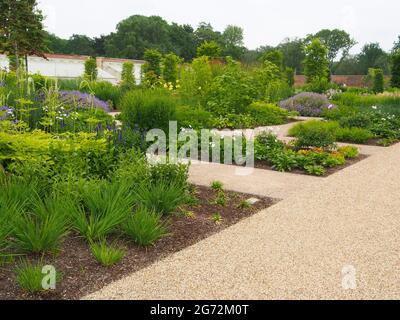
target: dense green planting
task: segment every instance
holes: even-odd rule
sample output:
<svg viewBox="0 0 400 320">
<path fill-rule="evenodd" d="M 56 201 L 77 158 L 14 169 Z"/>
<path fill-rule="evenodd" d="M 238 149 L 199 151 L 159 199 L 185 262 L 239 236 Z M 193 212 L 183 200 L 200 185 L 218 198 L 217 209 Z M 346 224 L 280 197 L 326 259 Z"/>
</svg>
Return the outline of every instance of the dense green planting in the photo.
<svg viewBox="0 0 400 320">
<path fill-rule="evenodd" d="M 257 137 L 255 143 L 255 156 L 257 160 L 268 162 L 275 170 L 284 172 L 291 171 L 296 169 L 304 171 L 312 175 L 324 175 L 327 169 L 345 164 L 347 158 L 353 158 L 357 156 L 358 152 L 357 148 L 351 147 L 339 148 L 337 149 L 331 144 L 324 143 L 321 147 L 321 141 L 326 142 L 326 140 L 311 140 L 300 147 L 301 143 L 295 141 L 294 146 L 286 144 L 278 140 L 276 136 L 268 132 Z M 319 147 L 310 146 L 317 143 Z M 329 140 L 330 143 L 333 141 Z"/>
</svg>

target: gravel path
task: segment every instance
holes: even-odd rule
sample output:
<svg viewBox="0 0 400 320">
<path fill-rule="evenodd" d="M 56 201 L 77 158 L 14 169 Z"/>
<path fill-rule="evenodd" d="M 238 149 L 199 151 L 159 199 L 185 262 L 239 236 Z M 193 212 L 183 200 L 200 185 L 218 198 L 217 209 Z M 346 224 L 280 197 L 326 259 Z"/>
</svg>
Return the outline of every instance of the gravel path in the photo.
<svg viewBox="0 0 400 320">
<path fill-rule="evenodd" d="M 365 160 L 327 178 L 299 181 L 295 184 L 296 192 L 292 192 L 281 202 L 226 230 L 106 287 L 102 290 L 91 295 L 85 299 L 355 299 L 400 299 L 400 196 L 400 143 L 390 148 L 384 148 Z M 345 290 L 342 285 L 343 278 L 342 269 L 347 266 L 355 267 L 356 290 Z M 252 191 L 261 194 L 268 193 L 265 187 L 270 181 L 255 181 Z M 206 174 L 213 174 L 210 169 Z"/>
</svg>

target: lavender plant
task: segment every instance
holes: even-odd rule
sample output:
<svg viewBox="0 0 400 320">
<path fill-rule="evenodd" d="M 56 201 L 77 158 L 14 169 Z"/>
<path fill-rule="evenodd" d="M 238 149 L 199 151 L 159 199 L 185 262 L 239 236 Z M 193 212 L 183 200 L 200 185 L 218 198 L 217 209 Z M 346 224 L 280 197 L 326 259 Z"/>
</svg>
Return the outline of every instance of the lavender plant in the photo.
<svg viewBox="0 0 400 320">
<path fill-rule="evenodd" d="M 309 92 L 303 92 L 280 102 L 280 107 L 289 111 L 297 111 L 300 115 L 305 116 L 318 117 L 323 115 L 324 111 L 334 108 L 334 105 L 331 104 L 326 96 L 322 94 L 313 93 Z"/>
</svg>

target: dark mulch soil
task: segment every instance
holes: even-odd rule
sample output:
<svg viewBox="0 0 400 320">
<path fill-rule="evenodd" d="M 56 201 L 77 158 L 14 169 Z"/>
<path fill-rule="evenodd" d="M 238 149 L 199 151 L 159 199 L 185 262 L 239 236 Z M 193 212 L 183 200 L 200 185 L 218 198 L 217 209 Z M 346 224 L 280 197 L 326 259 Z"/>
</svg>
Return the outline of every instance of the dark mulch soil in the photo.
<svg viewBox="0 0 400 320">
<path fill-rule="evenodd" d="M 102 267 L 93 257 L 85 240 L 75 235 L 68 236 L 65 240 L 61 251 L 57 257 L 43 257 L 43 263 L 55 266 L 57 271 L 62 273 L 62 280 L 57 286 L 57 290 L 38 295 L 32 295 L 22 291 L 17 285 L 13 270 L 17 264 L 6 265 L 0 268 L 0 299 L 78 299 L 105 286 L 153 263 L 200 241 L 254 214 L 262 209 L 269 207 L 278 202 L 277 199 L 256 197 L 261 200 L 252 207 L 243 209 L 238 207 L 242 200 L 246 200 L 253 196 L 234 192 L 226 192 L 226 206 L 212 204 L 216 196 L 216 192 L 207 187 L 196 187 L 196 197 L 199 201 L 199 205 L 183 208 L 182 212 L 191 212 L 193 215 L 176 215 L 172 217 L 169 230 L 171 235 L 162 239 L 153 247 L 141 248 L 125 239 L 116 240 L 126 247 L 127 253 L 122 262 L 110 268 Z M 217 212 L 223 218 L 220 224 L 215 223 L 212 218 Z"/>
<path fill-rule="evenodd" d="M 333 174 L 357 163 L 369 157 L 367 156 L 369 155 L 362 155 L 362 154 L 358 156 L 358 157 L 350 159 L 346 159 L 346 163 L 344 165 L 331 168 L 326 168 L 326 173 L 322 176 L 319 177 L 327 177 Z M 270 164 L 266 161 L 256 161 L 255 164 L 255 168 L 267 170 L 274 170 Z M 287 172 L 289 173 L 305 175 L 310 175 L 306 171 L 298 169 L 294 169 L 294 170 Z"/>
</svg>

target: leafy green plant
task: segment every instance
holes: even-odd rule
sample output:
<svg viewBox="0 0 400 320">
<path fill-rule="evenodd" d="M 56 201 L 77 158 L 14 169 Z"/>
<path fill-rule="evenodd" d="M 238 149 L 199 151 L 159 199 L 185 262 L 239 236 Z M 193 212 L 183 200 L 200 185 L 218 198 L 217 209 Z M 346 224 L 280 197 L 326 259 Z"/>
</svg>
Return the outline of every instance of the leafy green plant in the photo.
<svg viewBox="0 0 400 320">
<path fill-rule="evenodd" d="M 58 252 L 62 239 L 67 233 L 68 229 L 67 220 L 67 215 L 70 208 L 69 204 L 69 200 L 61 197 L 47 197 L 42 200 L 38 194 L 32 197 L 32 206 L 26 211 L 20 212 L 12 218 L 13 229 L 12 234 L 13 240 L 13 244 L 21 253 L 27 253 Z"/>
<path fill-rule="evenodd" d="M 215 191 L 222 191 L 223 189 L 223 183 L 220 181 L 213 181 L 211 184 L 211 188 Z"/>
<path fill-rule="evenodd" d="M 253 102 L 248 108 L 248 112 L 255 120 L 256 124 L 260 126 L 271 125 L 277 125 L 281 124 L 286 123 L 289 112 L 286 110 L 281 108 L 276 105 L 272 104 L 268 104 L 263 102 Z"/>
<path fill-rule="evenodd" d="M 169 183 L 173 184 L 182 188 L 182 190 L 187 190 L 188 186 L 189 166 L 184 164 L 164 163 L 166 164 L 160 164 L 149 166 L 148 170 L 150 178 L 150 184 L 156 184 L 160 181 L 165 181 L 163 182 L 169 181 Z"/>
<path fill-rule="evenodd" d="M 238 205 L 237 207 L 240 209 L 247 209 L 251 207 L 252 206 L 248 200 L 242 199 Z"/>
<path fill-rule="evenodd" d="M 337 152 L 341 154 L 347 159 L 355 158 L 359 155 L 359 151 L 357 147 L 351 146 L 346 146 L 338 148 Z"/>
<path fill-rule="evenodd" d="M 216 213 L 212 215 L 211 220 L 216 224 L 221 224 L 223 220 L 223 219 L 220 213 Z"/>
<path fill-rule="evenodd" d="M 106 241 L 104 240 L 98 242 L 90 242 L 90 248 L 92 253 L 96 260 L 101 264 L 106 267 L 110 267 L 118 263 L 122 260 L 125 255 L 125 250 L 117 245 L 108 245 Z"/>
<path fill-rule="evenodd" d="M 330 149 L 334 147 L 336 138 L 335 134 L 339 127 L 338 123 L 332 122 L 326 122 L 314 120 L 304 123 L 300 123 L 296 125 L 289 130 L 289 134 L 296 137 L 295 146 L 299 148 L 306 148 L 313 147 Z"/>
<path fill-rule="evenodd" d="M 340 118 L 339 119 L 339 123 L 341 127 L 350 128 L 356 127 L 357 128 L 362 128 L 366 129 L 370 127 L 372 123 L 371 119 L 368 114 L 359 112 L 356 112 L 355 114 L 344 116 Z"/>
<path fill-rule="evenodd" d="M 284 150 L 285 146 L 284 142 L 280 141 L 277 137 L 277 136 L 271 133 L 267 132 L 268 133 L 263 133 L 260 135 L 256 137 L 255 144 L 254 149 L 255 147 L 255 156 L 257 160 L 266 160 L 272 155 L 276 153 L 282 152 Z"/>
<path fill-rule="evenodd" d="M 108 235 L 116 230 L 119 225 L 126 220 L 130 213 L 133 205 L 133 196 L 128 192 L 129 187 L 122 182 L 114 182 L 110 183 L 106 182 L 99 183 L 95 181 L 85 185 L 81 191 L 81 204 L 72 208 L 71 213 L 74 227 L 88 240 L 96 240 L 103 239 Z"/>
<path fill-rule="evenodd" d="M 123 123 L 131 129 L 138 128 L 141 132 L 153 129 L 162 129 L 167 135 L 169 131 L 169 121 L 176 120 L 176 100 L 162 89 L 158 89 L 154 90 L 134 90 L 127 93 L 123 98 L 121 102 L 121 106 L 122 112 L 121 116 Z"/>
<path fill-rule="evenodd" d="M 311 83 L 328 78 L 329 70 L 329 66 L 328 51 L 320 39 L 316 38 L 311 41 L 311 42 L 305 49 L 306 57 L 304 61 L 304 73 L 307 79 L 307 83 Z"/>
<path fill-rule="evenodd" d="M 123 88 L 123 90 L 129 90 L 134 88 L 135 84 L 135 80 L 133 72 L 134 72 L 134 67 L 133 63 L 129 62 L 125 62 L 122 66 L 121 81 L 121 88 Z"/>
<path fill-rule="evenodd" d="M 168 227 L 166 222 L 162 221 L 162 217 L 161 214 L 155 212 L 144 208 L 139 208 L 130 216 L 126 222 L 123 227 L 124 233 L 137 244 L 141 246 L 145 246 L 154 245 L 156 241 L 168 234 L 167 227 Z"/>
<path fill-rule="evenodd" d="M 162 181 L 162 180 L 152 185 L 144 184 L 140 185 L 135 192 L 135 199 L 138 204 L 144 207 L 149 210 L 154 210 L 154 211 L 163 215 L 168 215 L 174 212 L 186 199 L 185 194 L 185 190 L 178 184 L 167 181 Z"/>
<path fill-rule="evenodd" d="M 319 165 L 309 165 L 311 166 L 306 166 L 305 169 L 310 175 L 322 176 L 323 175 L 327 172 L 326 171 L 324 167 Z"/>
<path fill-rule="evenodd" d="M 226 196 L 224 192 L 222 191 L 224 190 L 219 190 L 215 199 L 212 203 L 220 206 L 226 206 Z"/>
<path fill-rule="evenodd" d="M 298 166 L 297 157 L 295 152 L 291 150 L 287 150 L 285 151 L 277 152 L 274 154 L 269 156 L 268 160 L 272 165 L 273 169 L 282 172 L 290 171 L 297 166 Z"/>
<path fill-rule="evenodd" d="M 98 75 L 97 64 L 96 58 L 93 57 L 89 57 L 85 62 L 84 78 L 87 80 L 91 81 L 95 81 L 96 80 Z"/>
</svg>

